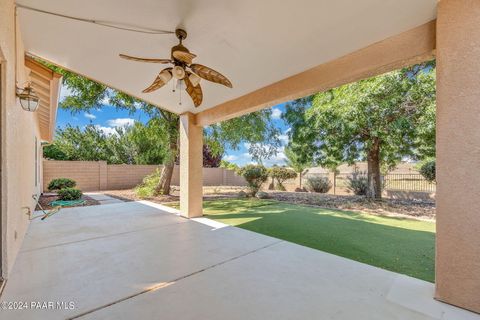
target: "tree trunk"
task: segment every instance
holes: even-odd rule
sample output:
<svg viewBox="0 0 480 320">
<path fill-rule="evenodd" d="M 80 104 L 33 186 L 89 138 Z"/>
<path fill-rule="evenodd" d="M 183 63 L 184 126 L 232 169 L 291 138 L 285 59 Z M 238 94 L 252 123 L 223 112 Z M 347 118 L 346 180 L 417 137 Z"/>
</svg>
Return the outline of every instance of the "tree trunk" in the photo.
<svg viewBox="0 0 480 320">
<path fill-rule="evenodd" d="M 170 191 L 171 180 L 172 178 L 174 167 L 175 162 L 171 162 L 166 164 L 165 164 L 162 170 L 160 179 L 155 189 L 155 195 L 159 195 L 160 194 L 165 195 L 169 195 Z"/>
<path fill-rule="evenodd" d="M 368 152 L 368 159 L 367 157 L 368 165 L 368 186 L 367 197 L 373 199 L 382 199 L 381 171 L 380 173 L 380 144 L 378 140 L 379 139 L 375 139 L 370 150 Z"/>
<path fill-rule="evenodd" d="M 161 174 L 160 180 L 155 189 L 155 196 L 160 194 L 165 195 L 170 195 L 170 189 L 173 172 L 175 163 L 177 158 L 178 150 L 178 143 L 176 140 L 170 142 L 170 149 L 171 155 L 169 161 L 165 163 L 163 168 Z M 176 135 L 172 135 L 175 137 L 176 139 Z"/>
<path fill-rule="evenodd" d="M 302 176 L 303 170 L 299 172 L 299 188 L 302 189 Z"/>
</svg>

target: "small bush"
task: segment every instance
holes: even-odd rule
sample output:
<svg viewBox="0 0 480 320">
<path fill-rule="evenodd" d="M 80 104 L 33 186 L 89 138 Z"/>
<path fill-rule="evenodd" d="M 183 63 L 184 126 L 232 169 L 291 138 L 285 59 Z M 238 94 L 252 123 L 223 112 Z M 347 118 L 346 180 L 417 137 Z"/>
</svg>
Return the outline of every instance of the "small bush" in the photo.
<svg viewBox="0 0 480 320">
<path fill-rule="evenodd" d="M 247 165 L 243 167 L 237 172 L 244 177 L 253 196 L 255 196 L 258 191 L 263 183 L 268 179 L 268 174 L 267 170 L 264 166 L 260 165 Z"/>
<path fill-rule="evenodd" d="M 269 197 L 268 193 L 262 191 L 258 191 L 260 192 L 257 192 L 256 197 L 260 199 L 268 199 Z"/>
<path fill-rule="evenodd" d="M 311 192 L 326 193 L 331 189 L 332 185 L 327 177 L 309 176 L 308 178 L 307 176 L 306 186 L 307 190 Z"/>
<path fill-rule="evenodd" d="M 246 191 L 245 193 L 242 189 L 242 191 L 239 191 L 238 196 L 240 198 L 246 198 L 247 196 Z"/>
<path fill-rule="evenodd" d="M 54 190 L 60 190 L 66 188 L 72 188 L 76 186 L 76 182 L 74 180 L 67 178 L 58 178 L 50 181 L 47 188 L 51 191 Z"/>
<path fill-rule="evenodd" d="M 423 163 L 422 164 L 419 169 L 420 174 L 428 181 L 431 182 L 435 182 L 436 180 L 436 162 L 433 158 L 433 160 L 428 160 Z"/>
<path fill-rule="evenodd" d="M 351 191 L 352 192 L 356 195 L 366 195 L 368 191 L 368 178 L 365 172 L 354 172 L 351 176 L 347 177 L 347 190 Z"/>
<path fill-rule="evenodd" d="M 82 197 L 82 193 L 79 189 L 73 188 L 63 188 L 58 191 L 59 199 L 62 200 L 68 201 L 69 200 L 76 200 L 81 198 Z"/>
<path fill-rule="evenodd" d="M 161 174 L 161 170 L 157 168 L 152 174 L 148 175 L 143 179 L 142 183 L 135 188 L 135 192 L 138 197 L 143 198 L 148 198 L 154 196 L 156 186 L 157 186 L 160 180 Z"/>
<path fill-rule="evenodd" d="M 274 166 L 268 170 L 268 174 L 272 179 L 277 181 L 277 183 L 275 186 L 276 189 L 281 191 L 285 191 L 285 187 L 283 186 L 283 182 L 287 180 L 296 178 L 297 177 L 297 173 L 293 170 L 288 168 L 282 167 L 278 167 Z"/>
</svg>

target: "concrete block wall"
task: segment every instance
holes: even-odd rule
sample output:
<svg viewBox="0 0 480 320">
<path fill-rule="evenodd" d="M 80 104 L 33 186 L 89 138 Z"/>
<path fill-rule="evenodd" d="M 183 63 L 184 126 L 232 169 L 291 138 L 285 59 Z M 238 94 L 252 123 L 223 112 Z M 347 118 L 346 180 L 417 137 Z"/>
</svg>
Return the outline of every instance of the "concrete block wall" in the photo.
<svg viewBox="0 0 480 320">
<path fill-rule="evenodd" d="M 44 178 L 43 183 L 43 190 L 47 191 L 48 184 L 52 179 L 59 178 L 71 178 L 77 182 L 77 187 L 84 191 L 93 191 L 100 190 L 101 186 L 105 185 L 104 181 L 100 185 L 100 171 L 105 169 L 105 162 L 87 161 L 60 161 L 44 160 L 43 165 L 43 174 Z M 105 179 L 104 175 L 101 179 Z"/>
<path fill-rule="evenodd" d="M 77 182 L 77 187 L 84 191 L 90 191 L 124 189 L 129 189 L 134 187 L 141 183 L 144 177 L 152 173 L 157 169 L 162 171 L 162 166 L 152 165 L 110 165 L 103 161 L 64 161 L 44 160 L 43 171 L 43 190 L 47 190 L 48 183 L 53 179 L 65 177 L 73 179 Z M 234 171 L 222 168 L 203 168 L 203 186 L 246 186 L 246 182 L 243 177 L 237 175 Z M 435 194 L 431 193 L 408 191 L 385 191 L 384 195 L 389 198 L 410 199 L 427 199 L 434 198 Z M 287 191 L 293 192 L 299 185 L 299 176 L 298 178 L 285 181 L 284 185 Z M 327 193 L 339 195 L 352 195 L 340 184 L 333 188 Z M 175 166 L 171 184 L 177 186 L 179 185 L 179 166 Z M 334 178 L 333 173 L 324 173 L 317 168 L 313 168 L 308 173 L 323 174 L 328 177 L 333 184 Z M 268 190 L 271 183 L 270 177 L 263 185 L 261 189 Z M 305 175 L 302 179 L 302 185 L 305 186 L 307 178 Z M 336 183 L 340 183 L 338 179 Z"/>
<path fill-rule="evenodd" d="M 133 187 L 141 183 L 144 177 L 152 173 L 157 169 L 161 170 L 163 168 L 161 166 L 153 165 L 106 165 L 105 163 L 106 167 L 107 177 L 105 186 L 99 190 L 105 190 L 124 189 Z"/>
<path fill-rule="evenodd" d="M 134 187 L 141 183 L 144 177 L 152 173 L 157 169 L 162 170 L 162 166 L 152 165 L 110 165 L 103 161 L 67 161 L 43 160 L 43 190 L 46 191 L 48 184 L 52 179 L 59 178 L 71 178 L 77 182 L 77 187 L 83 191 L 113 190 L 116 189 L 129 189 Z M 234 186 L 246 186 L 245 180 L 234 172 L 230 170 L 222 168 L 203 168 L 203 186 L 219 186 L 223 185 Z M 179 185 L 179 167 L 175 165 L 171 185 Z"/>
</svg>

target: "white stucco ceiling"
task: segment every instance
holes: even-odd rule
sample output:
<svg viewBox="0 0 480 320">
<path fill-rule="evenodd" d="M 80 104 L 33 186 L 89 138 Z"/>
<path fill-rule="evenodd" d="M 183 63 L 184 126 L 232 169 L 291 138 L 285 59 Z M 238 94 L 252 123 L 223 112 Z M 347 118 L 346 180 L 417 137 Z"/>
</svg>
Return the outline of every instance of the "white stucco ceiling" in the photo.
<svg viewBox="0 0 480 320">
<path fill-rule="evenodd" d="M 133 62 L 118 58 L 119 53 L 145 57 L 170 58 L 170 47 L 178 43 L 174 35 L 150 35 L 118 30 L 44 14 L 19 8 L 18 15 L 26 51 L 133 95 L 173 112 L 180 113 L 187 111 L 198 112 L 212 107 L 351 52 L 434 19 L 436 14 L 437 0 L 222 0 L 82 0 L 20 0 L 19 4 L 76 17 L 116 22 L 150 28 L 169 30 L 182 26 L 189 33 L 184 45 L 197 55 L 195 62 L 209 66 L 229 77 L 233 84 L 233 89 L 202 80 L 204 96 L 203 104 L 195 109 L 186 93 L 182 94 L 182 105 L 178 106 L 178 91 L 174 94 L 169 85 L 153 93 L 143 94 L 142 90 L 150 84 L 164 65 Z"/>
</svg>

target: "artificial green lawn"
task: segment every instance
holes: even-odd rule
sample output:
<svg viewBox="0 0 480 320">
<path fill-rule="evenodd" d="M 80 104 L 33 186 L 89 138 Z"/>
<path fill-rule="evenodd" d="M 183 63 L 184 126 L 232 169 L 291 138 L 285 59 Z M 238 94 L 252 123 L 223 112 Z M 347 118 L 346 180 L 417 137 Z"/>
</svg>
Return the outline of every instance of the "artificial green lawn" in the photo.
<svg viewBox="0 0 480 320">
<path fill-rule="evenodd" d="M 250 199 L 234 199 L 226 200 L 204 201 L 204 212 L 207 217 L 224 223 L 299 244 L 365 263 L 396 272 L 433 282 L 434 276 L 435 224 L 431 222 L 419 221 L 411 219 L 383 217 L 346 211 L 332 210 L 273 201 Z"/>
</svg>

